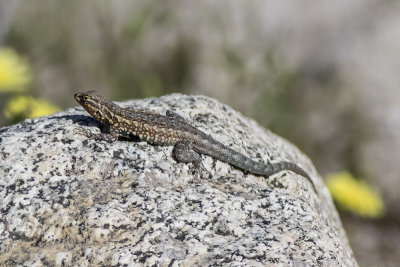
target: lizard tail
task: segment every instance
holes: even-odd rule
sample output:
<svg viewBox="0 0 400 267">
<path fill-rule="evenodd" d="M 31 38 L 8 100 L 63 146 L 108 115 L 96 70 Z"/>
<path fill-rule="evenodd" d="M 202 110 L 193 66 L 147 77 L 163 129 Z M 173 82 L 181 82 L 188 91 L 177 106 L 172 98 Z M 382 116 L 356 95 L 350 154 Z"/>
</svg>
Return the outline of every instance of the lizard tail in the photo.
<svg viewBox="0 0 400 267">
<path fill-rule="evenodd" d="M 294 163 L 290 162 L 279 162 L 277 163 L 273 163 L 267 164 L 265 168 L 264 169 L 263 175 L 267 176 L 268 177 L 279 172 L 284 170 L 288 170 L 293 172 L 304 177 L 310 182 L 313 187 L 314 191 L 317 192 L 316 188 L 311 178 L 310 177 L 304 170 Z"/>
<path fill-rule="evenodd" d="M 208 155 L 215 158 L 228 163 L 244 171 L 257 175 L 264 176 L 267 178 L 272 175 L 282 171 L 287 170 L 295 172 L 295 173 L 305 177 L 312 185 L 315 192 L 317 192 L 316 188 L 310 177 L 304 170 L 294 163 L 283 161 L 285 162 L 269 163 L 265 164 L 260 162 L 257 162 L 230 148 L 215 140 L 209 137 L 207 139 L 203 137 L 193 144 L 194 150 L 199 153 Z"/>
</svg>

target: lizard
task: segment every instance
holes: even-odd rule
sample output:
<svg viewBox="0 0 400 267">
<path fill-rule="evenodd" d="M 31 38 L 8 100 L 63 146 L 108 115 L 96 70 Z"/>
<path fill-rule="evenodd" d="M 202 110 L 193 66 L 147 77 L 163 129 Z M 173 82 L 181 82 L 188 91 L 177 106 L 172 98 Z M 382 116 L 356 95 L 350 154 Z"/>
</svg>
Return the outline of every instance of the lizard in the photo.
<svg viewBox="0 0 400 267">
<path fill-rule="evenodd" d="M 105 129 L 102 133 L 96 134 L 79 127 L 80 133 L 96 140 L 103 140 L 109 142 L 117 141 L 119 137 L 131 138 L 134 136 L 152 145 L 174 146 L 173 151 L 173 155 L 178 162 L 192 163 L 196 172 L 202 168 L 202 160 L 201 155 L 207 155 L 219 160 L 227 163 L 247 173 L 267 177 L 285 170 L 291 171 L 304 177 L 310 182 L 315 192 L 317 192 L 315 185 L 308 174 L 300 167 L 294 163 L 285 161 L 274 163 L 263 163 L 255 161 L 239 152 L 232 149 L 213 138 L 190 124 L 183 117 L 168 109 L 165 116 L 154 112 L 146 110 L 120 106 L 106 98 L 98 91 L 93 90 L 91 91 L 75 93 L 74 98 L 92 117 L 103 125 Z"/>
</svg>

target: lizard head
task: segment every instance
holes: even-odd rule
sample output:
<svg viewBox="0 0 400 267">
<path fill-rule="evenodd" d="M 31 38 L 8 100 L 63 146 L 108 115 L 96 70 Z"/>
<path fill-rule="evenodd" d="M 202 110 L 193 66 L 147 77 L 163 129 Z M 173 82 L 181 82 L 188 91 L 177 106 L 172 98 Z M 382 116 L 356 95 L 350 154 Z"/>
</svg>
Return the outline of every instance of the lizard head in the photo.
<svg viewBox="0 0 400 267">
<path fill-rule="evenodd" d="M 91 116 L 97 120 L 102 123 L 111 123 L 113 116 L 113 107 L 115 104 L 110 101 L 106 98 L 98 91 L 92 90 L 93 91 L 81 92 L 74 94 L 75 99 Z"/>
</svg>

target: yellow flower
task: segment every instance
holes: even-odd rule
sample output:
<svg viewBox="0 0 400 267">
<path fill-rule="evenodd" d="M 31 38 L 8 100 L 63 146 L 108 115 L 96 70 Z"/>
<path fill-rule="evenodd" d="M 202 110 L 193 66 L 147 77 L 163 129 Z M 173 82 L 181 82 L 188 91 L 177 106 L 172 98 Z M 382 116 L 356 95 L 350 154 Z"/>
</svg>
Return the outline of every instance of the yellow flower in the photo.
<svg viewBox="0 0 400 267">
<path fill-rule="evenodd" d="M 0 92 L 20 92 L 24 91 L 31 80 L 31 75 L 30 68 L 27 62 L 22 59 L 15 51 L 9 48 L 5 48 L 0 50 Z"/>
<path fill-rule="evenodd" d="M 36 99 L 32 97 L 28 96 L 16 96 L 9 101 L 5 108 L 4 113 L 7 118 L 16 122 L 22 120 L 26 118 L 32 118 L 51 114 L 58 111 L 60 109 L 44 100 L 40 99 Z"/>
<path fill-rule="evenodd" d="M 339 172 L 328 177 L 327 182 L 328 189 L 330 190 L 332 196 L 340 208 L 346 210 L 364 217 L 370 217 L 374 218 L 382 216 L 384 212 L 384 204 L 380 195 L 374 191 L 363 181 L 359 181 L 347 172 Z"/>
</svg>

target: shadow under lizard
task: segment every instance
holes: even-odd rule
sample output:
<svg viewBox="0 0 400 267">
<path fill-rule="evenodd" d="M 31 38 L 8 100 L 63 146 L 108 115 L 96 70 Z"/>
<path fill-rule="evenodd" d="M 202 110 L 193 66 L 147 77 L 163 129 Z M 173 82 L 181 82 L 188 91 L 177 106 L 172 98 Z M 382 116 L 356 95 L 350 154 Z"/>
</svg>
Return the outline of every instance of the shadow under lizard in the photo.
<svg viewBox="0 0 400 267">
<path fill-rule="evenodd" d="M 105 126 L 105 133 L 98 134 L 94 134 L 80 127 L 80 132 L 90 138 L 112 142 L 117 141 L 119 136 L 130 138 L 133 135 L 150 144 L 155 145 L 169 145 L 174 146 L 173 153 L 178 162 L 192 163 L 197 172 L 202 166 L 201 159 L 201 154 L 207 155 L 227 163 L 249 173 L 266 177 L 266 178 L 281 171 L 288 170 L 305 177 L 311 184 L 316 193 L 315 186 L 308 174 L 302 168 L 291 162 L 265 163 L 259 163 L 224 145 L 203 132 L 190 125 L 181 117 L 177 114 L 168 110 L 164 116 L 156 113 L 144 110 L 129 108 L 123 108 L 109 100 L 97 91 L 75 93 L 74 97 L 79 104 L 95 119 Z"/>
</svg>

